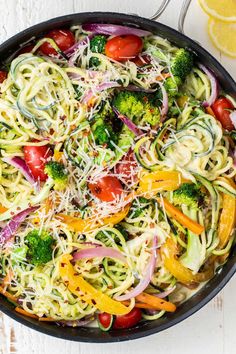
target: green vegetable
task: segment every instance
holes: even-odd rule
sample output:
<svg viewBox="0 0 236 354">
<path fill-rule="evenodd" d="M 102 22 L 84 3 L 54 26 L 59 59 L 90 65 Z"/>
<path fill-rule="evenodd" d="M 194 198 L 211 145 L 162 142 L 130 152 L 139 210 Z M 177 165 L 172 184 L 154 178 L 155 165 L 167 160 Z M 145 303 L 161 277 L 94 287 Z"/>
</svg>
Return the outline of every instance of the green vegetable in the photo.
<svg viewBox="0 0 236 354">
<path fill-rule="evenodd" d="M 21 262 L 26 260 L 27 250 L 28 252 L 28 248 L 25 244 L 24 246 L 19 247 L 12 250 L 11 255 L 11 257 L 13 264 L 16 263 Z"/>
<path fill-rule="evenodd" d="M 97 126 L 93 133 L 95 140 L 96 144 L 100 145 L 107 144 L 110 149 L 114 150 L 114 147 L 112 143 L 110 142 L 112 141 L 116 144 L 118 140 L 118 136 L 117 134 L 113 132 L 112 128 L 109 124 L 103 123 L 102 124 Z"/>
<path fill-rule="evenodd" d="M 143 212 L 146 208 L 146 207 L 150 205 L 151 201 L 143 197 L 141 197 L 136 199 L 135 199 L 131 206 L 128 216 L 128 217 L 133 219 L 139 217 Z"/>
<path fill-rule="evenodd" d="M 118 143 L 119 135 L 119 133 L 121 129 L 123 124 L 115 115 L 109 103 L 107 102 L 102 102 L 101 106 L 98 112 L 93 116 L 93 120 L 94 122 L 92 126 L 92 129 L 94 137 L 96 144 L 100 145 L 107 144 L 108 146 L 111 150 L 115 150 L 115 148 L 111 142 L 112 141 L 116 144 Z"/>
<path fill-rule="evenodd" d="M 178 95 L 179 88 L 180 84 L 181 86 L 182 80 L 177 76 L 173 77 L 170 77 L 165 80 L 164 85 L 165 88 L 168 94 L 172 97 L 176 96 L 177 93 Z"/>
<path fill-rule="evenodd" d="M 54 189 L 57 190 L 61 190 L 65 189 L 66 185 L 67 185 L 68 175 L 63 164 L 55 161 L 51 161 L 47 163 L 45 167 L 45 171 L 48 175 L 54 182 Z"/>
<path fill-rule="evenodd" d="M 40 231 L 36 229 L 33 229 L 35 230 L 29 232 L 26 237 L 25 240 L 25 244 L 28 248 L 26 256 L 30 263 L 37 266 L 37 265 L 41 265 L 45 264 L 51 260 L 52 258 L 53 247 L 54 241 L 53 237 L 46 231 Z"/>
<path fill-rule="evenodd" d="M 183 81 L 186 77 L 191 71 L 193 67 L 194 62 L 193 58 L 193 54 L 187 50 L 183 48 L 179 49 L 178 49 L 173 58 L 171 61 L 171 71 L 174 76 L 179 76 Z"/>
<path fill-rule="evenodd" d="M 114 231 L 111 231 L 111 229 L 107 230 L 100 231 L 96 234 L 95 239 L 100 241 L 104 243 L 107 247 L 111 247 L 115 244 L 122 245 L 129 239 L 129 237 L 128 233 L 121 224 L 117 224 L 115 228 L 114 226 L 112 229 Z"/>
<path fill-rule="evenodd" d="M 173 200 L 174 204 L 178 205 L 182 205 L 182 204 L 196 209 L 202 204 L 204 200 L 204 196 L 200 189 L 199 185 L 197 185 L 193 183 L 183 183 L 178 189 L 173 192 Z"/>
<path fill-rule="evenodd" d="M 197 235 L 188 230 L 187 235 L 187 247 L 186 251 L 181 258 L 181 262 L 185 267 L 190 269 L 195 272 L 198 272 L 200 268 L 204 261 L 206 252 L 205 246 L 201 244 L 200 237 Z M 189 216 L 192 220 L 198 221 L 197 218 L 197 209 L 191 209 L 191 210 L 187 207 L 183 207 L 182 209 L 185 215 Z"/>
<path fill-rule="evenodd" d="M 107 39 L 105 36 L 101 35 L 95 35 L 90 41 L 90 48 L 91 52 L 96 53 L 105 53 L 105 47 L 107 40 Z M 96 67 L 100 65 L 100 61 L 99 58 L 95 57 L 91 57 L 90 59 L 89 66 L 92 67 Z"/>
<path fill-rule="evenodd" d="M 140 124 L 147 123 L 153 126 L 159 123 L 160 119 L 160 112 L 158 107 L 154 104 L 155 100 L 155 96 L 153 95 L 140 92 L 120 91 L 115 96 L 113 100 L 113 104 L 121 114 L 126 115 L 130 119 L 136 123 L 134 124 Z"/>
</svg>

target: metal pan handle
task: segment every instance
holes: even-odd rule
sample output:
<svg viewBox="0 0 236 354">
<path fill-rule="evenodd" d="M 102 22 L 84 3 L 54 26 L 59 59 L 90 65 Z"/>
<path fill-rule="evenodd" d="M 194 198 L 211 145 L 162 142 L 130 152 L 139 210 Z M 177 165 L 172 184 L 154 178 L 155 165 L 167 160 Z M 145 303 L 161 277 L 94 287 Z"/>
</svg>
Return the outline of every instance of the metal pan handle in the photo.
<svg viewBox="0 0 236 354">
<path fill-rule="evenodd" d="M 155 20 L 159 18 L 163 12 L 164 12 L 171 0 L 163 0 L 158 10 L 150 17 L 148 17 L 152 20 Z"/>
<path fill-rule="evenodd" d="M 191 0 L 184 0 L 180 11 L 178 23 L 178 31 L 184 34 L 184 25 L 187 13 L 189 9 L 190 3 L 191 5 Z M 163 0 L 158 10 L 153 15 L 149 17 L 152 20 L 157 20 L 166 9 L 171 0 Z"/>
</svg>

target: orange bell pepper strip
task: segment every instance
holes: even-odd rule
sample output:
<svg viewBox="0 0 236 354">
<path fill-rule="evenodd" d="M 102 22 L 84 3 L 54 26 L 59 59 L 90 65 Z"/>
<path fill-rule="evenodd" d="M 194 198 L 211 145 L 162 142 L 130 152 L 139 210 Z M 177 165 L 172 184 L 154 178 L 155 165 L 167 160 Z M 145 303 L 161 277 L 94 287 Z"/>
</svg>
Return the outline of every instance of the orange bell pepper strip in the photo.
<svg viewBox="0 0 236 354">
<path fill-rule="evenodd" d="M 23 315 L 31 318 L 38 319 L 38 316 L 30 313 L 19 307 L 17 307 L 16 306 L 15 311 Z"/>
<path fill-rule="evenodd" d="M 197 235 L 201 234 L 204 230 L 204 227 L 198 223 L 182 213 L 179 209 L 172 205 L 167 199 L 163 198 L 162 199 L 158 198 L 158 202 L 163 206 L 167 213 L 175 219 L 182 225 L 187 228 L 195 234 Z"/>
<path fill-rule="evenodd" d="M 177 248 L 175 242 L 171 239 L 173 238 L 168 238 L 165 243 L 161 248 L 161 254 L 162 258 L 164 261 L 164 265 L 167 270 L 180 282 L 184 284 L 187 284 L 203 282 L 209 279 L 213 276 L 213 267 L 210 268 L 206 271 L 201 273 L 193 274 L 188 268 L 184 267 L 182 263 L 178 260 L 176 256 L 177 252 Z"/>
<path fill-rule="evenodd" d="M 65 283 L 70 291 L 75 295 L 83 300 L 89 304 L 94 306 L 102 312 L 106 312 L 113 315 L 124 315 L 130 312 L 132 308 L 131 306 L 129 307 L 124 306 L 121 302 L 114 300 L 107 295 L 98 290 L 91 285 L 86 281 L 80 275 L 76 273 L 70 261 L 73 257 L 68 254 L 64 254 L 61 258 L 59 266 L 59 273 Z"/>
<path fill-rule="evenodd" d="M 171 76 L 171 74 L 169 73 L 162 73 L 161 75 L 156 77 L 156 81 L 163 81 L 167 78 Z"/>
<path fill-rule="evenodd" d="M 118 223 L 124 219 L 128 213 L 131 205 L 127 205 L 123 210 L 111 216 L 101 219 L 101 222 L 95 222 L 94 219 L 85 219 L 69 216 L 64 214 L 60 214 L 56 215 L 56 217 L 66 224 L 72 230 L 78 232 L 86 232 L 91 231 L 101 226 L 110 224 L 114 225 Z"/>
<path fill-rule="evenodd" d="M 0 204 L 0 214 L 3 213 L 8 210 L 8 209 L 3 206 Z"/>
<path fill-rule="evenodd" d="M 223 194 L 222 210 L 221 213 L 219 223 L 219 229 L 218 233 L 219 241 L 219 246 L 217 246 L 221 249 L 225 247 L 228 242 L 232 232 L 236 225 L 236 199 L 235 197 L 228 194 Z M 232 186 L 235 187 L 235 184 L 230 180 L 226 181 Z"/>
<path fill-rule="evenodd" d="M 206 106 L 206 111 L 207 113 L 215 118 L 216 118 L 215 114 L 211 107 L 209 105 L 207 108 Z"/>
<path fill-rule="evenodd" d="M 137 300 L 141 302 L 152 306 L 156 308 L 155 309 L 159 310 L 163 310 L 169 312 L 174 312 L 176 309 L 176 305 L 163 299 L 156 297 L 147 293 L 142 293 L 137 296 L 136 297 Z"/>
<path fill-rule="evenodd" d="M 6 290 L 1 286 L 0 287 L 0 293 L 11 301 L 16 302 L 17 302 L 17 298 L 15 297 Z"/>
<path fill-rule="evenodd" d="M 182 183 L 185 182 L 180 172 L 174 171 L 155 171 L 157 172 L 152 172 L 145 175 L 141 176 L 139 184 L 139 191 L 137 192 L 143 193 L 147 192 L 146 196 L 151 197 L 157 193 L 157 192 L 164 191 L 173 191 L 179 188 Z"/>
<path fill-rule="evenodd" d="M 157 308 L 155 306 L 145 303 L 136 302 L 134 306 L 134 307 L 144 309 L 150 309 L 157 310 Z M 122 304 L 126 306 L 129 306 L 130 305 L 130 301 L 128 300 L 124 301 L 122 301 Z"/>
</svg>

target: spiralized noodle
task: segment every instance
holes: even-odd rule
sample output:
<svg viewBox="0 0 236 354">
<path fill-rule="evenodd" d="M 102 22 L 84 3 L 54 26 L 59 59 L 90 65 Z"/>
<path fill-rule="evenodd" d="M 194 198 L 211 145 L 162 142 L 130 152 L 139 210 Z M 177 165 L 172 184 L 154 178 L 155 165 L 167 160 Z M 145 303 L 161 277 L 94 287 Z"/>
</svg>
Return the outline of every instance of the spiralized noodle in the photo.
<svg viewBox="0 0 236 354">
<path fill-rule="evenodd" d="M 17 300 L 18 304 L 28 313 L 58 321 L 80 320 L 96 314 L 97 306 L 72 293 L 60 274 L 60 256 L 91 247 L 108 247 L 120 252 L 127 261 L 106 257 L 84 258 L 74 263 L 74 271 L 96 289 L 113 298 L 127 293 L 143 279 L 153 251 L 153 238 L 157 236 L 156 263 L 147 292 L 153 295 L 180 285 L 179 280 L 165 265 L 162 249 L 170 237 L 175 242 L 180 263 L 197 276 L 213 257 L 222 256 L 229 252 L 233 242 L 233 233 L 224 249 L 219 249 L 219 236 L 216 231 L 219 224 L 223 191 L 235 196 L 234 186 L 229 187 L 227 180 L 235 177 L 236 169 L 229 154 L 230 142 L 220 123 L 202 107 L 201 102 L 210 98 L 211 90 L 209 79 L 204 72 L 195 67 L 182 84 L 176 97 L 169 97 L 169 104 L 177 113 L 169 113 L 164 122 L 157 127 L 138 122 L 144 134 L 135 138 L 124 125 L 120 134 L 121 143 L 112 141 L 112 148 L 106 144 L 98 145 L 91 127 L 95 117 L 100 111 L 101 105 L 105 103 L 107 110 L 111 109 L 112 99 L 120 89 L 128 89 L 130 85 L 136 85 L 141 90 L 160 90 L 157 79 L 168 73 L 171 78 L 171 62 L 178 49 L 165 39 L 155 35 L 144 37 L 143 54 L 149 56 L 149 63 L 141 68 L 133 61 L 118 62 L 101 53 L 91 52 L 89 40 L 77 48 L 70 59 L 72 66 L 61 56 L 49 57 L 37 51 L 42 42 L 37 43 L 33 52 L 19 55 L 11 62 L 8 77 L 1 85 L 0 108 L 0 204 L 6 211 L 1 212 L 0 219 L 3 223 L 19 210 L 35 204 L 39 206 L 18 228 L 14 240 L 2 248 L 0 259 L 0 274 L 2 279 L 11 273 L 11 278 L 4 286 Z M 189 230 L 163 208 L 163 197 L 173 203 L 173 190 L 167 189 L 156 198 L 156 193 L 150 198 L 139 190 L 137 180 L 149 173 L 158 171 L 179 172 L 185 180 L 201 184 L 209 205 L 200 206 L 195 213 L 181 204 L 178 209 L 204 227 L 200 236 L 192 235 Z M 40 194 L 26 179 L 19 169 L 7 163 L 4 158 L 18 156 L 24 158 L 23 148 L 27 146 L 41 147 L 45 145 L 54 147 L 54 157 L 60 152 L 60 159 L 68 173 L 68 183 L 64 190 L 49 189 L 47 197 L 36 203 Z M 17 250 L 24 247 L 26 236 L 34 229 L 48 231 L 54 240 L 52 259 L 44 264 L 34 265 Z M 95 183 L 108 174 L 117 177 L 123 182 L 124 192 L 119 198 L 106 202 L 93 197 L 86 182 Z M 130 149 L 134 151 L 138 162 L 131 173 L 132 180 L 128 181 L 113 168 Z M 57 216 L 63 214 L 91 221 L 91 228 L 82 232 L 73 230 Z M 187 254 L 191 237 L 195 238 L 199 255 L 198 262 L 189 262 Z M 131 209 L 118 224 L 103 222 L 107 218 L 125 210 L 127 206 Z M 156 320 L 166 313 L 160 309 L 153 314 L 143 311 L 144 320 Z M 73 26 L 76 42 L 86 37 L 80 26 Z M 100 64 L 96 69 L 90 67 L 90 58 L 97 58 Z M 106 87 L 106 83 L 115 83 L 118 88 Z M 181 96 L 185 100 L 183 105 L 178 103 Z M 162 99 L 160 95 L 159 102 L 161 108 Z M 49 210 L 45 205 L 50 201 Z M 219 177 L 227 178 L 220 181 Z"/>
</svg>

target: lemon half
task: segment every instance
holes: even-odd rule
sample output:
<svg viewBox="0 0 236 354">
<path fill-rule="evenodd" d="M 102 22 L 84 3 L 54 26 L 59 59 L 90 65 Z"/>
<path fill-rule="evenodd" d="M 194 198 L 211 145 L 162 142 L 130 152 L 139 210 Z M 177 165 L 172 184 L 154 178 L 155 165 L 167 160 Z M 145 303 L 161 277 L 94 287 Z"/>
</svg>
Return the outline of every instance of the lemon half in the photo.
<svg viewBox="0 0 236 354">
<path fill-rule="evenodd" d="M 236 0 L 199 0 L 199 3 L 202 8 L 207 14 L 215 19 L 226 22 L 236 22 Z"/>
<path fill-rule="evenodd" d="M 236 58 L 236 23 L 229 23 L 215 20 L 215 19 L 210 18 L 208 21 L 208 28 L 209 34 L 215 46 L 222 52 L 227 55 L 231 57 Z"/>
</svg>

